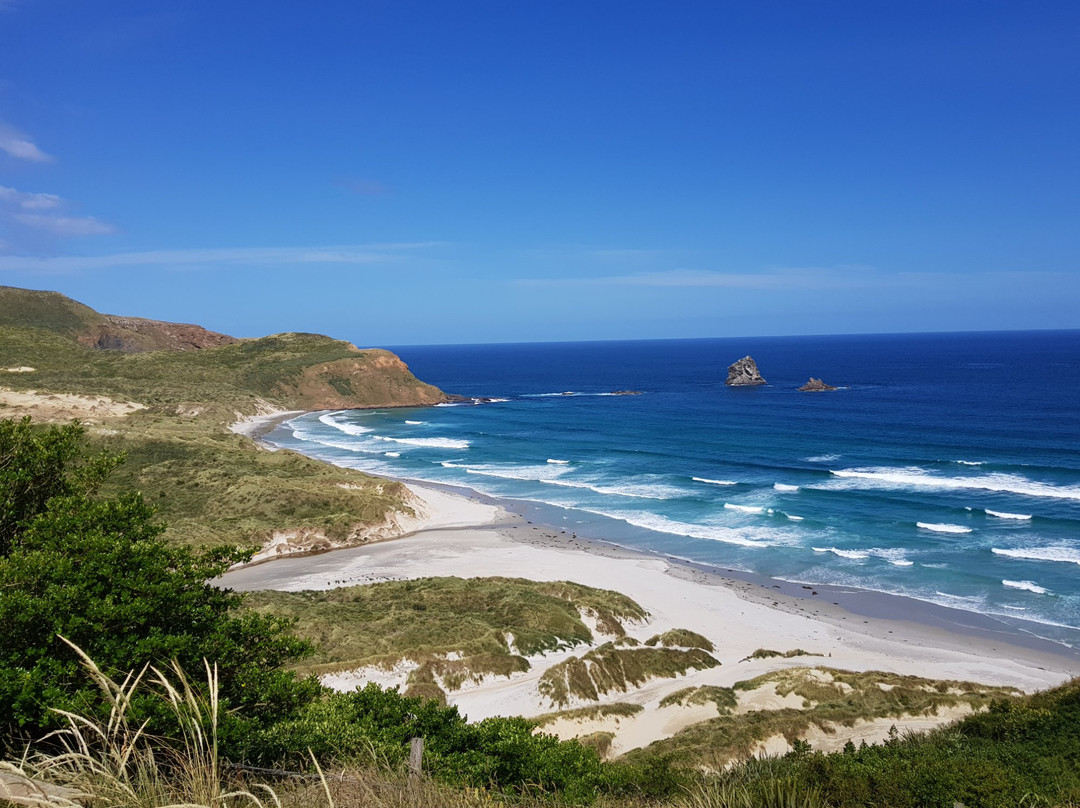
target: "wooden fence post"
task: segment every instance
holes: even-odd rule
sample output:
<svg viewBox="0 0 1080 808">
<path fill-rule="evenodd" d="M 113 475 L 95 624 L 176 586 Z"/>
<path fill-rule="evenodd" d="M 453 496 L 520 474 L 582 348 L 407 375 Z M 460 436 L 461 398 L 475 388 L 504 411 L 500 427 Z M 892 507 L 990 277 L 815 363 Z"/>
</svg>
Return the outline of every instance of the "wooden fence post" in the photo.
<svg viewBox="0 0 1080 808">
<path fill-rule="evenodd" d="M 419 737 L 413 737 L 410 742 L 409 773 L 410 782 L 415 782 L 421 778 L 423 771 L 423 755 L 424 739 Z"/>
</svg>

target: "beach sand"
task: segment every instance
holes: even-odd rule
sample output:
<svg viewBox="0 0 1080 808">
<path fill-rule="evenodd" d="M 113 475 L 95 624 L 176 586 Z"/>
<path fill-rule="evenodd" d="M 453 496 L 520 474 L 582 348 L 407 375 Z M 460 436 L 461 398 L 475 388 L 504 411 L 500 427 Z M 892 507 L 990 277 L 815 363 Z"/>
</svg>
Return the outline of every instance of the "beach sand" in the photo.
<svg viewBox="0 0 1080 808">
<path fill-rule="evenodd" d="M 395 540 L 308 556 L 282 559 L 229 572 L 220 583 L 235 589 L 314 590 L 428 576 L 486 577 L 501 576 L 550 581 L 565 580 L 624 593 L 649 611 L 646 623 L 628 626 L 628 634 L 640 641 L 672 628 L 687 628 L 712 640 L 721 666 L 672 678 L 650 680 L 639 688 L 608 694 L 599 703 L 620 701 L 643 705 L 644 711 L 633 716 L 558 723 L 545 728 L 567 738 L 597 731 L 615 731 L 614 755 L 671 735 L 686 726 L 717 715 L 713 707 L 658 707 L 663 696 L 682 688 L 704 685 L 726 686 L 781 668 L 816 666 L 858 671 L 878 671 L 1012 687 L 1028 692 L 1053 686 L 1080 674 L 1080 657 L 1071 649 L 995 630 L 993 621 L 969 626 L 941 609 L 924 610 L 913 600 L 846 591 L 857 611 L 840 605 L 837 592 L 781 584 L 770 579 L 745 580 L 669 559 L 582 539 L 556 528 L 530 523 L 479 495 L 469 497 L 410 482 L 409 487 L 425 504 L 425 518 L 415 523 L 411 534 Z M 449 694 L 449 701 L 472 721 L 495 715 L 538 715 L 554 709 L 536 690 L 536 681 L 549 666 L 588 649 L 581 648 L 530 659 L 531 671 L 511 677 L 485 680 Z M 959 712 L 873 722 L 814 735 L 815 749 L 839 748 L 849 739 L 875 741 L 884 739 L 892 725 L 922 729 L 956 718 Z M 406 663 L 391 671 L 365 669 L 324 676 L 324 683 L 345 691 L 373 680 L 384 686 L 403 685 L 410 668 Z M 783 652 L 798 648 L 823 656 L 743 660 L 760 647 Z M 788 747 L 783 739 L 770 739 L 759 751 L 778 752 Z M 889 619 L 890 608 L 915 620 Z"/>
</svg>

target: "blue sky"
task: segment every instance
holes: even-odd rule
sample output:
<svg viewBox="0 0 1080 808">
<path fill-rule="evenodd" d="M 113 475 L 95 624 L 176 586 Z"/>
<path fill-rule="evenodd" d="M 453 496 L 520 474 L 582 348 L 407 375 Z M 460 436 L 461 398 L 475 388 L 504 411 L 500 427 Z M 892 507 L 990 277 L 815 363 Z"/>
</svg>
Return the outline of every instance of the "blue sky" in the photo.
<svg viewBox="0 0 1080 808">
<path fill-rule="evenodd" d="M 193 322 L 243 337 L 288 330 L 319 331 L 366 345 L 1080 327 L 1080 3 L 994 0 L 757 2 L 500 0 L 332 2 L 0 0 L 0 284 L 58 290 L 106 312 Z"/>
</svg>

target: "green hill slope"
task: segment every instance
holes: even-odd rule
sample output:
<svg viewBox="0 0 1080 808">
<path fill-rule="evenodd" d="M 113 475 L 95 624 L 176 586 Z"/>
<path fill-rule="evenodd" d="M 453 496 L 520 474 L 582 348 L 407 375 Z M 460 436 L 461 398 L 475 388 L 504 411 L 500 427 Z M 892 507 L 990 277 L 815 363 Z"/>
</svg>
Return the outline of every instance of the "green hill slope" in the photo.
<svg viewBox="0 0 1080 808">
<path fill-rule="evenodd" d="M 104 448 L 126 452 L 129 460 L 109 484 L 142 490 L 170 523 L 169 536 L 179 541 L 206 543 L 225 541 L 260 544 L 280 532 L 308 536 L 313 547 L 332 542 L 357 542 L 376 533 L 392 532 L 395 512 L 411 512 L 405 486 L 316 462 L 290 453 L 267 453 L 227 428 L 240 417 L 269 411 L 428 406 L 451 399 L 440 390 L 417 379 L 396 355 L 381 349 L 360 350 L 349 343 L 314 334 L 281 334 L 254 340 L 238 340 L 194 326 L 101 314 L 58 293 L 0 287 L 0 403 L 15 403 L 13 393 L 37 394 L 35 401 L 18 409 L 0 407 L 0 418 L 30 413 L 37 419 L 79 416 L 90 423 L 89 437 Z M 91 408 L 48 407 L 48 398 L 70 395 L 133 402 L 144 408 L 120 418 Z"/>
</svg>

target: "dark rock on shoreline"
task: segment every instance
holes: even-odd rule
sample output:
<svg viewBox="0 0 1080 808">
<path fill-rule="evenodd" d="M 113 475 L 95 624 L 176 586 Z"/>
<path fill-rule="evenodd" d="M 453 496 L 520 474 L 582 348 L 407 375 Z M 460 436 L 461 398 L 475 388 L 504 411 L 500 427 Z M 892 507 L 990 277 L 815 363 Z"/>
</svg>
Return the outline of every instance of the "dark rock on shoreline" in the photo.
<svg viewBox="0 0 1080 808">
<path fill-rule="evenodd" d="M 838 389 L 837 387 L 826 384 L 819 378 L 810 377 L 808 382 L 798 388 L 799 391 L 806 392 L 813 392 L 832 391 Z"/>
<path fill-rule="evenodd" d="M 747 356 L 728 366 L 728 376 L 724 384 L 731 386 L 745 386 L 762 385 L 768 383 L 761 375 L 755 362 L 752 357 Z"/>
</svg>

